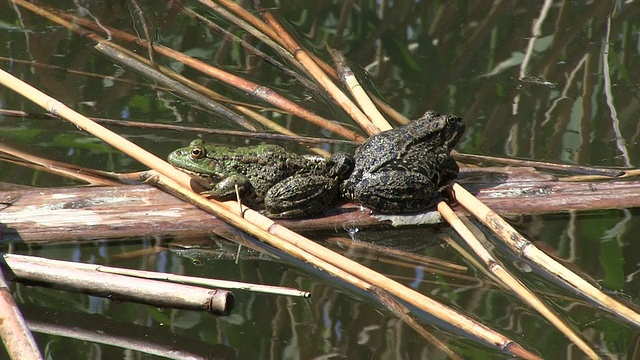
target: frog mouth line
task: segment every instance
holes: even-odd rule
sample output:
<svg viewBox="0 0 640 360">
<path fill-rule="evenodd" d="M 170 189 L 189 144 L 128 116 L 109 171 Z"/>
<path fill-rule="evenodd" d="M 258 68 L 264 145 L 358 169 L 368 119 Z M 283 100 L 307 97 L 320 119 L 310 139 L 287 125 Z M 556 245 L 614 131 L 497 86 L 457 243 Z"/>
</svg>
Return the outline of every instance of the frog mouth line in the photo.
<svg viewBox="0 0 640 360">
<path fill-rule="evenodd" d="M 174 166 L 176 169 L 189 175 L 193 178 L 194 178 L 205 181 L 208 183 L 217 183 L 223 180 L 225 178 L 224 177 L 208 174 L 206 174 L 186 169 Z"/>
</svg>

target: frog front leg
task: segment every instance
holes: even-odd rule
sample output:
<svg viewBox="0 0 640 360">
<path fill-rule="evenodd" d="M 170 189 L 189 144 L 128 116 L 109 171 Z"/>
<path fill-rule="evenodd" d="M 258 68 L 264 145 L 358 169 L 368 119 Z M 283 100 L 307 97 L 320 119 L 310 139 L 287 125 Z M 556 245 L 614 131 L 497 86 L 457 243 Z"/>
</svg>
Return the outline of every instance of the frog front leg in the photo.
<svg viewBox="0 0 640 360">
<path fill-rule="evenodd" d="M 208 194 L 219 200 L 228 200 L 236 198 L 236 185 L 242 197 L 253 192 L 253 188 L 249 180 L 245 175 L 237 173 L 233 173 L 216 184 L 209 190 L 203 193 Z"/>
<path fill-rule="evenodd" d="M 308 174 L 296 174 L 276 184 L 267 191 L 264 201 L 265 208 L 264 214 L 271 218 L 289 218 L 306 216 L 318 214 L 322 212 L 329 207 L 338 194 L 338 186 L 335 180 L 324 176 Z"/>
</svg>

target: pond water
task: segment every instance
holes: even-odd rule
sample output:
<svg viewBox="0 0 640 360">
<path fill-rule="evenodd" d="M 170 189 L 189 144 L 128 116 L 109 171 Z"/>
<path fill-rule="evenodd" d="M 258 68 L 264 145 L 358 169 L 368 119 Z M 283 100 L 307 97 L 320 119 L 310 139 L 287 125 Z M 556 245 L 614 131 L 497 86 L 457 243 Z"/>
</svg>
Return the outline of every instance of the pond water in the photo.
<svg viewBox="0 0 640 360">
<path fill-rule="evenodd" d="M 331 64 L 325 44 L 342 51 L 366 88 L 409 118 L 416 118 L 429 109 L 463 116 L 468 130 L 457 148 L 460 152 L 595 166 L 637 167 L 639 150 L 640 6 L 639 2 L 573 1 L 495 1 L 460 2 L 398 1 L 285 1 L 265 3 L 307 49 Z M 134 358 L 309 359 L 435 359 L 447 357 L 369 296 L 301 262 L 269 257 L 245 250 L 236 265 L 235 247 L 220 239 L 205 239 L 208 248 L 184 250 L 185 239 L 154 237 L 113 241 L 98 233 L 95 241 L 40 245 L 2 243 L 4 251 L 85 262 L 293 287 L 312 292 L 310 300 L 234 291 L 238 305 L 231 316 L 217 318 L 205 313 L 157 308 L 17 284 L 12 289 L 45 357 L 95 359 Z M 238 130 L 242 128 L 160 88 L 154 88 L 149 80 L 98 53 L 90 41 L 18 5 L 4 4 L 0 13 L 0 67 L 87 116 L 166 124 Z M 582 353 L 540 315 L 490 281 L 440 240 L 443 234 L 455 236 L 447 227 L 348 229 L 312 233 L 307 236 L 475 318 L 509 336 L 546 359 L 584 358 Z M 141 14 L 154 41 L 271 88 L 318 114 L 357 128 L 343 110 L 192 19 L 181 9 L 149 1 L 128 2 L 118 1 L 90 2 L 56 1 L 49 6 L 144 38 Z M 570 264 L 618 298 L 638 308 L 640 257 L 635 229 L 640 227 L 637 209 L 617 210 L 529 216 L 510 219 L 517 229 L 543 249 Z M 144 170 L 142 165 L 64 121 L 0 116 L 0 142 L 34 155 L 103 170 L 122 172 Z M 639 330 L 533 273 L 521 272 L 524 279 L 604 357 L 637 358 Z M 116 127 L 117 132 L 161 157 L 196 137 L 194 133 Z M 418 314 L 420 323 L 464 358 L 501 358 L 507 356 Z M 0 161 L 0 182 L 41 187 L 75 186 L 82 183 Z M 156 54 L 155 61 L 238 101 L 265 105 L 174 60 Z M 375 249 L 356 249 L 350 240 L 409 251 L 468 268 L 448 271 L 414 264 Z M 272 49 L 194 0 L 183 4 L 285 63 Z M 297 134 L 330 138 L 339 137 L 295 117 L 266 110 L 262 112 Z M 1 108 L 42 114 L 41 108 L 3 86 L 0 90 Z M 206 139 L 230 146 L 261 143 L 247 138 L 205 135 Z M 500 251 L 499 258 L 518 272 L 520 262 Z M 290 150 L 305 153 L 308 148 L 289 142 L 276 142 Z M 353 151 L 353 145 L 324 145 L 328 151 Z M 120 43 L 146 58 L 146 48 Z M 158 349 L 183 351 L 171 355 Z"/>
</svg>

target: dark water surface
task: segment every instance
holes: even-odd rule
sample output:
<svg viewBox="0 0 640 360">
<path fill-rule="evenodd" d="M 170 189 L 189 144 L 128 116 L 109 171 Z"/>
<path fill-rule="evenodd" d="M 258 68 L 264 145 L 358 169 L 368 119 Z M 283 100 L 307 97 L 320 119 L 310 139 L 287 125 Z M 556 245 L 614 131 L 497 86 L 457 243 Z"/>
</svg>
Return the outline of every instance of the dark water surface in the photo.
<svg viewBox="0 0 640 360">
<path fill-rule="evenodd" d="M 640 3 L 636 1 L 472 1 L 468 2 L 410 1 L 284 1 L 267 4 L 308 49 L 330 63 L 325 43 L 342 51 L 367 88 L 411 119 L 431 109 L 464 117 L 468 128 L 458 150 L 465 152 L 585 165 L 637 167 L 639 153 Z M 221 318 L 195 312 L 156 308 L 20 285 L 12 288 L 44 354 L 51 359 L 162 358 L 158 352 L 140 350 L 134 343 L 184 350 L 202 358 L 243 359 L 436 359 L 446 357 L 371 298 L 310 267 L 244 252 L 239 264 L 234 264 L 235 249 L 209 241 L 209 251 L 187 251 L 176 245 L 185 239 L 152 238 L 36 246 L 3 244 L 3 250 L 53 258 L 294 287 L 313 292 L 309 300 L 236 292 L 237 307 L 232 316 Z M 17 5 L 5 3 L 0 6 L 0 66 L 87 116 L 238 130 L 243 129 L 161 89 L 153 89 L 148 80 L 97 53 L 94 43 Z M 548 359 L 583 358 L 583 354 L 536 312 L 486 279 L 452 249 L 438 243 L 439 235 L 453 233 L 446 227 L 436 231 L 425 227 L 410 229 L 347 229 L 309 235 L 367 265 L 476 318 Z M 512 218 L 518 229 L 546 251 L 569 262 L 623 301 L 640 305 L 640 254 L 636 229 L 640 230 L 638 210 L 617 210 Z M 320 115 L 354 125 L 341 110 L 191 19 L 179 10 L 150 1 L 138 1 L 155 41 L 272 88 Z M 4 116 L 0 118 L 0 142 L 35 155 L 104 170 L 126 172 L 145 167 L 66 122 Z M 532 273 L 521 273 L 527 283 L 543 296 L 602 355 L 620 359 L 638 356 L 638 330 Z M 132 4 L 119 1 L 86 2 L 50 1 L 56 8 L 130 33 L 144 35 L 139 15 Z M 446 272 L 416 265 L 402 266 L 403 261 L 372 250 L 353 250 L 346 241 L 351 238 L 404 249 L 469 267 L 469 271 Z M 115 128 L 126 137 L 161 157 L 195 137 L 192 133 Z M 506 356 L 419 317 L 422 324 L 465 358 L 500 358 Z M 0 181 L 42 187 L 81 184 L 0 161 Z M 157 54 L 156 61 L 241 102 L 255 102 L 243 92 L 231 89 L 177 62 Z M 298 134 L 322 137 L 336 136 L 295 117 L 262 112 Z M 1 108 L 40 114 L 41 108 L 3 86 L 0 90 Z M 272 55 L 267 46 L 193 1 L 185 4 Z M 258 142 L 235 137 L 210 136 L 205 138 L 233 147 Z M 307 152 L 302 145 L 278 142 L 291 150 Z M 515 260 L 503 255 L 499 257 L 514 269 L 521 268 Z M 130 256 L 133 250 L 158 249 L 147 255 Z M 346 145 L 331 145 L 327 151 L 354 150 Z M 125 342 L 125 346 L 108 345 L 113 336 Z M 147 49 L 124 44 L 144 57 Z M 86 333 L 64 333 L 61 329 L 86 329 Z M 100 334 L 101 341 L 85 337 L 87 333 Z"/>
</svg>

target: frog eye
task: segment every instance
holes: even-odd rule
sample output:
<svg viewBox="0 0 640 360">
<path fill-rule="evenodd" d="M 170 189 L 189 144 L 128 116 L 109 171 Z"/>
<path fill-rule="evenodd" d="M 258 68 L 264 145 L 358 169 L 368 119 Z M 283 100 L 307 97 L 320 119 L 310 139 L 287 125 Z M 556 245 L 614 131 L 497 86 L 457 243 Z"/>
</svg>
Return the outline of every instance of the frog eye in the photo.
<svg viewBox="0 0 640 360">
<path fill-rule="evenodd" d="M 198 146 L 193 146 L 190 153 L 192 159 L 197 160 L 203 158 L 205 155 L 205 151 L 202 147 Z"/>
</svg>

